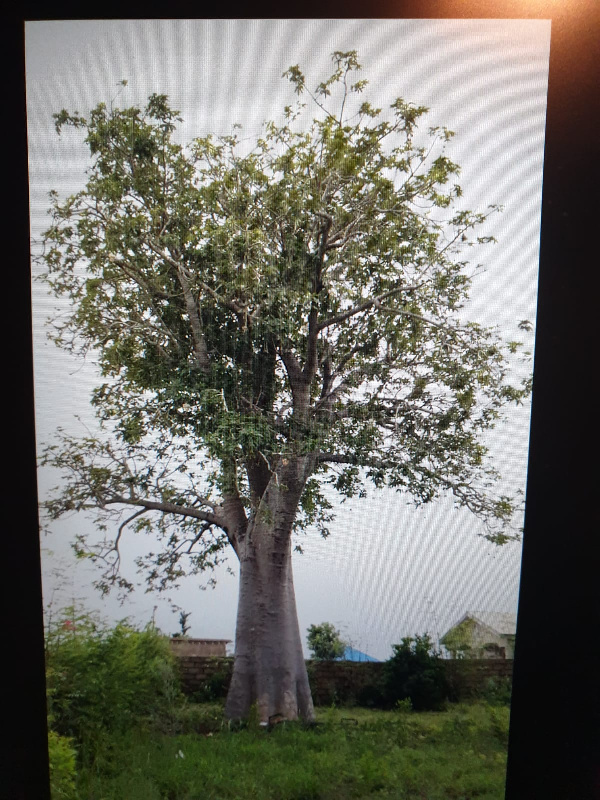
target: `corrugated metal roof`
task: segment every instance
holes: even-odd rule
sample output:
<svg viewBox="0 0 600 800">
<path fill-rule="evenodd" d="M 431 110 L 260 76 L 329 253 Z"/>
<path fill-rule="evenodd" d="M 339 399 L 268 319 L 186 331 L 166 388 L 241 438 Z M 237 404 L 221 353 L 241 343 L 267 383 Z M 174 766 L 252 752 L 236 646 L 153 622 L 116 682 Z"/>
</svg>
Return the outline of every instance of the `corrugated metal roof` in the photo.
<svg viewBox="0 0 600 800">
<path fill-rule="evenodd" d="M 364 662 L 378 662 L 379 660 L 351 647 L 352 646 L 346 646 L 343 656 L 335 660 L 353 661 Z"/>
</svg>

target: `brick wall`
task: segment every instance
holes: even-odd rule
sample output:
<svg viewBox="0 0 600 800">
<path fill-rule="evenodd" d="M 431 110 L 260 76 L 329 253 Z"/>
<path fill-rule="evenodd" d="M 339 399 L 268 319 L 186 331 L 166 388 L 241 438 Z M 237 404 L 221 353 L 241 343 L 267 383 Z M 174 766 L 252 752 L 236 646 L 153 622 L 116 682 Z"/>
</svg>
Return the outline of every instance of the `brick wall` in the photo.
<svg viewBox="0 0 600 800">
<path fill-rule="evenodd" d="M 226 647 L 230 640 L 206 639 L 177 637 L 169 639 L 169 645 L 174 654 L 179 657 L 190 656 L 201 656 L 210 657 L 215 656 L 226 657 Z"/>
<path fill-rule="evenodd" d="M 362 690 L 377 683 L 385 663 L 369 662 L 307 662 L 313 699 L 316 705 L 327 705 L 334 701 L 342 703 L 355 700 Z M 466 699 L 484 687 L 489 679 L 512 678 L 513 660 L 494 659 L 474 660 L 443 660 L 450 684 L 459 699 Z M 189 695 L 205 690 L 211 679 L 216 687 L 222 682 L 225 688 L 229 682 L 233 666 L 233 658 L 206 657 L 185 655 L 177 658 L 184 692 Z"/>
<path fill-rule="evenodd" d="M 187 655 L 179 656 L 176 652 L 183 691 L 189 695 L 204 690 L 212 678 L 216 679 L 223 674 L 227 686 L 230 679 L 233 667 L 233 657 L 210 657 Z"/>
<path fill-rule="evenodd" d="M 360 694 L 369 686 L 373 686 L 382 677 L 384 663 L 372 662 L 318 662 L 308 662 L 308 670 L 313 700 L 316 705 L 328 705 L 334 702 L 342 704 L 355 701 Z"/>
<path fill-rule="evenodd" d="M 460 699 L 466 699 L 472 696 L 485 687 L 490 679 L 499 680 L 512 679 L 513 659 L 459 659 L 457 660 L 447 660 L 443 661 L 449 683 L 455 694 Z"/>
</svg>

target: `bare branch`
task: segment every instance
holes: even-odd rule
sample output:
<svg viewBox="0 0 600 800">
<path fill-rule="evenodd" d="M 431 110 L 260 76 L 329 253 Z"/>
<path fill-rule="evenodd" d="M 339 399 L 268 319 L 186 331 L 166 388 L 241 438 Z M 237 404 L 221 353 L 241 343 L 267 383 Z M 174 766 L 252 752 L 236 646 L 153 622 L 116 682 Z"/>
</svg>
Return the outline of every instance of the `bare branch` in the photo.
<svg viewBox="0 0 600 800">
<path fill-rule="evenodd" d="M 136 518 L 146 513 L 148 509 L 142 508 L 130 516 L 119 526 L 112 549 L 116 554 L 116 558 L 113 567 L 117 572 L 120 561 L 120 556 L 119 545 L 122 534 L 126 526 Z"/>
<path fill-rule="evenodd" d="M 324 329 L 338 324 L 379 304 L 390 297 L 394 296 L 403 292 L 413 291 L 421 287 L 423 283 L 406 286 L 401 286 L 384 293 L 376 298 L 373 298 L 353 307 L 342 313 L 318 323 L 317 330 L 320 331 Z"/>
<path fill-rule="evenodd" d="M 226 520 L 222 518 L 219 513 L 210 513 L 188 506 L 181 506 L 172 503 L 160 501 L 153 501 L 133 496 L 129 497 L 114 495 L 103 502 L 103 506 L 106 505 L 121 504 L 141 507 L 145 510 L 156 510 L 165 513 L 173 514 L 185 517 L 192 517 L 204 521 L 221 528 L 226 531 Z"/>
</svg>

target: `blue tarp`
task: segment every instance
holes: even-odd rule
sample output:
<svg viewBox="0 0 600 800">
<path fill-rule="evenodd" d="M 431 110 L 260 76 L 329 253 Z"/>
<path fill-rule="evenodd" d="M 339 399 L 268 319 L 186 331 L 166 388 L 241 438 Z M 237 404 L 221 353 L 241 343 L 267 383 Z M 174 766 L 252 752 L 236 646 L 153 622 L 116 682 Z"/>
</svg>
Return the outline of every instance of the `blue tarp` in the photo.
<svg viewBox="0 0 600 800">
<path fill-rule="evenodd" d="M 357 662 L 379 662 L 379 659 L 374 658 L 364 653 L 349 646 L 347 646 L 342 657 L 336 660 L 354 661 Z"/>
</svg>

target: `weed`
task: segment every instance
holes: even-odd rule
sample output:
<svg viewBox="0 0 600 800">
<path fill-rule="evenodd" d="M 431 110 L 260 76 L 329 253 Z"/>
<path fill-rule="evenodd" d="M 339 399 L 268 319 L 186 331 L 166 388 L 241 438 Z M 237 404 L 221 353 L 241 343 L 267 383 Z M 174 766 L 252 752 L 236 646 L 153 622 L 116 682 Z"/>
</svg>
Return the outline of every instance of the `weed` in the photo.
<svg viewBox="0 0 600 800">
<path fill-rule="evenodd" d="M 394 706 L 394 710 L 399 713 L 410 713 L 413 709 L 412 702 L 409 696 L 401 700 L 397 700 Z"/>
<path fill-rule="evenodd" d="M 317 709 L 318 726 L 309 727 L 294 723 L 275 726 L 269 733 L 249 725 L 234 732 L 215 726 L 212 735 L 191 733 L 167 737 L 155 731 L 131 731 L 115 738 L 111 774 L 86 767 L 78 782 L 79 796 L 118 800 L 230 800 L 257 797 L 266 800 L 328 800 L 385 797 L 407 800 L 440 800 L 474 798 L 481 800 L 500 800 L 503 796 L 506 754 L 505 747 L 491 729 L 489 707 L 471 704 L 448 712 L 403 714 L 354 708 L 350 718 L 346 709 L 331 708 Z M 189 719 L 212 721 L 221 708 L 215 705 L 186 710 Z"/>
<path fill-rule="evenodd" d="M 508 709 L 503 708 L 499 708 L 489 705 L 488 707 L 488 711 L 490 719 L 490 727 L 493 734 L 502 745 L 507 746 L 508 744 L 509 728 L 509 714 Z"/>
<path fill-rule="evenodd" d="M 477 726 L 474 720 L 464 715 L 454 713 L 449 716 L 442 726 L 442 735 L 452 741 L 470 739 L 477 733 Z"/>
</svg>

